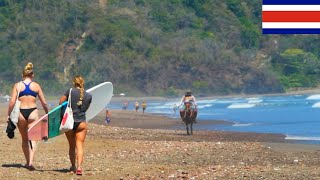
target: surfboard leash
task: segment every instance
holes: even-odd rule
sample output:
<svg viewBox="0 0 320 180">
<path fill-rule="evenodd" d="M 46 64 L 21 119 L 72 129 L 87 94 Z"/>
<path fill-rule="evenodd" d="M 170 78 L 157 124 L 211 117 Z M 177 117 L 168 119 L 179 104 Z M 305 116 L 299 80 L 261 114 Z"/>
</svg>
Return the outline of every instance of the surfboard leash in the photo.
<svg viewBox="0 0 320 180">
<path fill-rule="evenodd" d="M 32 142 L 30 139 L 29 141 L 31 149 L 32 150 L 33 149 Z"/>
</svg>

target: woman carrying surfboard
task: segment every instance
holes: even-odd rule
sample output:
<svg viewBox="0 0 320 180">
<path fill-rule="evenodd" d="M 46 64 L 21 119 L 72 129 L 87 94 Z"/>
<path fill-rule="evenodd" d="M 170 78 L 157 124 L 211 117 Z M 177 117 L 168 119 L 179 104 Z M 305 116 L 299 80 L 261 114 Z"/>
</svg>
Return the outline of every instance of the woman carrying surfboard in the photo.
<svg viewBox="0 0 320 180">
<path fill-rule="evenodd" d="M 22 73 L 23 80 L 15 84 L 12 90 L 11 101 L 10 99 L 8 110 L 8 120 L 16 101 L 17 97 L 21 101 L 20 108 L 20 113 L 17 125 L 21 135 L 22 141 L 22 148 L 26 161 L 25 167 L 30 170 L 35 170 L 33 164 L 33 159 L 36 148 L 36 141 L 29 141 L 27 132 L 28 130 L 28 126 L 34 121 L 38 119 L 38 112 L 36 100 L 38 96 L 45 112 L 48 113 L 47 103 L 40 85 L 32 80 L 34 76 L 33 65 L 30 61 L 24 69 Z"/>
<path fill-rule="evenodd" d="M 84 79 L 80 76 L 75 76 L 73 79 L 73 84 L 74 88 L 72 88 L 71 93 L 71 107 L 73 111 L 74 125 L 73 129 L 66 132 L 65 133 L 69 143 L 69 156 L 71 164 L 70 171 L 78 175 L 82 175 L 82 166 L 84 153 L 84 149 L 83 147 L 87 132 L 86 112 L 90 105 L 92 100 L 92 96 L 84 90 Z M 60 99 L 59 104 L 61 104 L 66 101 L 67 101 L 69 97 L 70 89 L 68 89 L 64 95 Z M 76 158 L 77 160 L 77 167 L 76 164 Z"/>
</svg>

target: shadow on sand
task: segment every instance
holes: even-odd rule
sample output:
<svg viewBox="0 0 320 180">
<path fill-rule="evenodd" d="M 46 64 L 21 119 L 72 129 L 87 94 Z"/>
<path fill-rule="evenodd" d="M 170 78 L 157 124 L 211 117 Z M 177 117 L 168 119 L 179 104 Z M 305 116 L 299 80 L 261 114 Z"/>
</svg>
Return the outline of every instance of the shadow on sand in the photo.
<svg viewBox="0 0 320 180">
<path fill-rule="evenodd" d="M 2 167 L 6 167 L 9 168 L 13 167 L 18 168 L 25 168 L 25 166 L 21 164 L 2 164 Z"/>
<path fill-rule="evenodd" d="M 61 169 L 57 169 L 45 170 L 42 169 L 40 170 L 41 169 L 37 169 L 34 171 L 38 171 L 42 172 L 47 171 L 51 171 L 63 173 L 67 173 L 71 171 L 70 170 L 65 168 Z M 27 169 L 24 165 L 20 164 L 2 164 L 2 167 L 9 168 L 23 168 Z"/>
</svg>

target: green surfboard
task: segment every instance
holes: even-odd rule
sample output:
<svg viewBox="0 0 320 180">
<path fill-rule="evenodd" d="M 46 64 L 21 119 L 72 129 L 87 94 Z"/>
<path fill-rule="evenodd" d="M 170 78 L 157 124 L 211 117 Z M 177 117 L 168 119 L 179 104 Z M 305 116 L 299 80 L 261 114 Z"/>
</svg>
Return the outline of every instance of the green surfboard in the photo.
<svg viewBox="0 0 320 180">
<path fill-rule="evenodd" d="M 62 117 L 66 107 L 67 103 L 68 102 L 64 102 L 64 103 L 54 109 L 48 113 L 48 138 L 52 138 L 56 136 L 60 135 L 60 130 L 59 130 L 61 122 Z"/>
</svg>

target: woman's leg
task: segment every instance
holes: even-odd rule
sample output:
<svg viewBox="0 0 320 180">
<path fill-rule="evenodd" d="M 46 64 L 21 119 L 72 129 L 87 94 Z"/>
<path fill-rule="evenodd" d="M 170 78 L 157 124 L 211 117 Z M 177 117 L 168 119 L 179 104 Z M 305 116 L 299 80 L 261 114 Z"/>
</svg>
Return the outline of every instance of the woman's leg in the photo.
<svg viewBox="0 0 320 180">
<path fill-rule="evenodd" d="M 70 169 L 71 171 L 75 171 L 75 157 L 76 159 L 75 152 L 76 143 L 75 138 L 75 132 L 72 130 L 68 130 L 70 131 L 65 132 L 65 134 L 67 138 L 69 145 L 69 158 L 71 163 L 71 167 Z"/>
<path fill-rule="evenodd" d="M 20 113 L 19 118 L 17 125 L 19 130 L 19 131 L 21 135 L 22 141 L 22 148 L 26 161 L 26 165 L 29 165 L 30 164 L 29 153 L 29 148 L 27 132 L 28 123 L 26 119 L 24 119 L 24 118 Z"/>
<path fill-rule="evenodd" d="M 31 166 L 33 162 L 34 156 L 34 154 L 36 150 L 37 146 L 37 142 L 35 141 L 29 141 L 28 139 L 29 151 L 29 164 L 27 165 Z M 28 127 L 29 129 L 29 125 L 36 120 L 39 119 L 38 112 L 38 110 L 36 109 L 33 111 L 32 111 L 28 118 L 27 123 L 28 123 Z"/>
<path fill-rule="evenodd" d="M 76 140 L 77 158 L 77 169 L 80 170 L 82 169 L 83 158 L 84 154 L 84 142 L 86 137 L 87 131 L 87 123 L 85 122 L 81 122 L 76 131 Z"/>
</svg>

